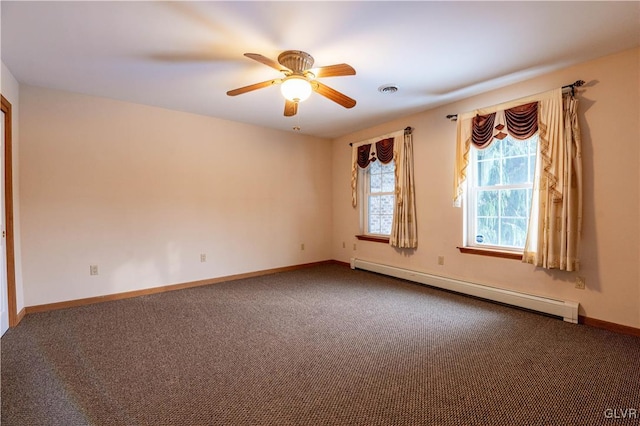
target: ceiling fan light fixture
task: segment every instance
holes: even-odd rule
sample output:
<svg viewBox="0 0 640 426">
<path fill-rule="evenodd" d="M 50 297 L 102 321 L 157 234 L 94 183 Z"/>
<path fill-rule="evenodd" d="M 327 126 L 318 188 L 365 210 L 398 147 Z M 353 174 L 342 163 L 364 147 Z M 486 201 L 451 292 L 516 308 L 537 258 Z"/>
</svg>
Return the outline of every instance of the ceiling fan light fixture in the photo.
<svg viewBox="0 0 640 426">
<path fill-rule="evenodd" d="M 307 99 L 312 94 L 312 88 L 310 82 L 303 77 L 294 75 L 286 78 L 281 84 L 281 92 L 285 99 L 294 102 L 301 102 Z"/>
<path fill-rule="evenodd" d="M 355 100 L 340 92 L 316 80 L 316 78 L 346 76 L 356 75 L 356 71 L 350 65 L 343 63 L 320 67 L 311 69 L 314 63 L 313 57 L 306 52 L 298 51 L 285 51 L 279 55 L 277 61 L 256 53 L 245 53 L 244 56 L 275 69 L 284 74 L 283 78 L 273 79 L 227 91 L 227 96 L 234 96 L 275 85 L 280 85 L 282 95 L 285 99 L 284 117 L 296 116 L 299 103 L 305 100 L 314 92 L 346 108 L 353 108 L 356 104 Z"/>
</svg>

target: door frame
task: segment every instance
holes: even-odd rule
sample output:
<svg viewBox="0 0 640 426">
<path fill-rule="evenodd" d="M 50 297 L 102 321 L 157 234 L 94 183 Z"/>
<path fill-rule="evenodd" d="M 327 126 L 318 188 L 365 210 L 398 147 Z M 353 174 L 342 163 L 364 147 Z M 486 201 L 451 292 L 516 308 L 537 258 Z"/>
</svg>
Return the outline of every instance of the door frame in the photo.
<svg viewBox="0 0 640 426">
<path fill-rule="evenodd" d="M 1 109 L 4 112 L 5 128 L 4 165 L 5 172 L 4 181 L 5 203 L 6 253 L 6 273 L 9 321 L 9 327 L 15 327 L 19 322 L 21 318 L 18 318 L 16 296 L 15 269 L 14 232 L 13 199 L 12 156 L 12 108 L 11 103 L 0 93 Z"/>
</svg>

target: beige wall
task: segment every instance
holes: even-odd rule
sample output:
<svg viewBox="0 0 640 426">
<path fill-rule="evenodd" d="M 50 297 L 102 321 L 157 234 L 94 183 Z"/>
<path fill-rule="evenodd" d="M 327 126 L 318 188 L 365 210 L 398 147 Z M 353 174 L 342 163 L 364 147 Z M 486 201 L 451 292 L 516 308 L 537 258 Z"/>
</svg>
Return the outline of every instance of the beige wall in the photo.
<svg viewBox="0 0 640 426">
<path fill-rule="evenodd" d="M 24 299 L 21 257 L 21 224 L 19 194 L 19 154 L 20 142 L 19 119 L 20 115 L 19 90 L 19 84 L 3 62 L 1 65 L 0 92 L 12 104 L 12 167 L 13 177 L 14 239 L 16 300 L 17 314 L 25 307 Z"/>
<path fill-rule="evenodd" d="M 581 315 L 634 327 L 640 327 L 640 212 L 640 104 L 640 49 L 634 49 L 569 68 L 547 75 L 339 138 L 333 141 L 333 257 L 344 262 L 355 257 L 436 274 L 544 296 L 579 301 Z M 462 209 L 452 208 L 452 188 L 455 124 L 444 117 L 448 114 L 464 112 L 559 87 L 578 79 L 584 79 L 588 85 L 580 93 L 580 122 L 582 127 L 584 179 L 584 224 L 582 246 L 583 269 L 579 273 L 549 272 L 518 261 L 459 253 L 456 247 L 462 243 Z M 413 252 L 399 252 L 384 244 L 357 240 L 357 250 L 353 251 L 354 235 L 359 231 L 359 213 L 350 205 L 350 168 L 351 152 L 348 143 L 365 139 L 407 127 L 414 127 L 414 145 L 419 238 L 419 248 Z M 586 277 L 586 290 L 574 289 L 576 275 Z M 439 266 L 436 259 L 440 255 L 445 256 L 445 266 Z"/>
<path fill-rule="evenodd" d="M 201 116 L 128 103 L 23 85 L 20 89 L 21 120 L 21 191 L 25 301 L 28 306 L 122 292 L 330 259 L 331 221 L 331 147 L 329 141 L 288 132 L 282 132 Z M 99 276 L 88 275 L 91 263 L 99 266 Z M 207 255 L 206 263 L 199 262 L 201 252 Z"/>
</svg>

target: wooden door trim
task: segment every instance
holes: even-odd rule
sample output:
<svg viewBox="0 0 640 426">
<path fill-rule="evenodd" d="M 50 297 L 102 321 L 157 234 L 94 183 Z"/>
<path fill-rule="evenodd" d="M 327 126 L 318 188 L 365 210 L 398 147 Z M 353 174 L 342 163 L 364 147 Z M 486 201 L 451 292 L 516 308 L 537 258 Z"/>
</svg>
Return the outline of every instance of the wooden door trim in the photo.
<svg viewBox="0 0 640 426">
<path fill-rule="evenodd" d="M 20 321 L 17 312 L 15 272 L 14 230 L 13 201 L 12 153 L 12 108 L 11 104 L 5 97 L 0 94 L 1 108 L 5 115 L 5 138 L 4 155 L 5 177 L 4 187 L 5 191 L 6 250 L 7 286 L 7 290 L 9 321 L 9 327 L 15 327 Z"/>
</svg>

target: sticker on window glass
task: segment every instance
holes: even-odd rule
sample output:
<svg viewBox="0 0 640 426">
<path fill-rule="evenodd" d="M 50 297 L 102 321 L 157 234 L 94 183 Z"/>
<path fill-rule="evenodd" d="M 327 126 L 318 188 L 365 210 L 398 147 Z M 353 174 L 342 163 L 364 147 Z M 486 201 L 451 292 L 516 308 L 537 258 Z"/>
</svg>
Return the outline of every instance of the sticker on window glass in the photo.
<svg viewBox="0 0 640 426">
<path fill-rule="evenodd" d="M 476 235 L 476 242 L 479 243 L 483 243 L 484 239 L 483 235 Z"/>
</svg>

